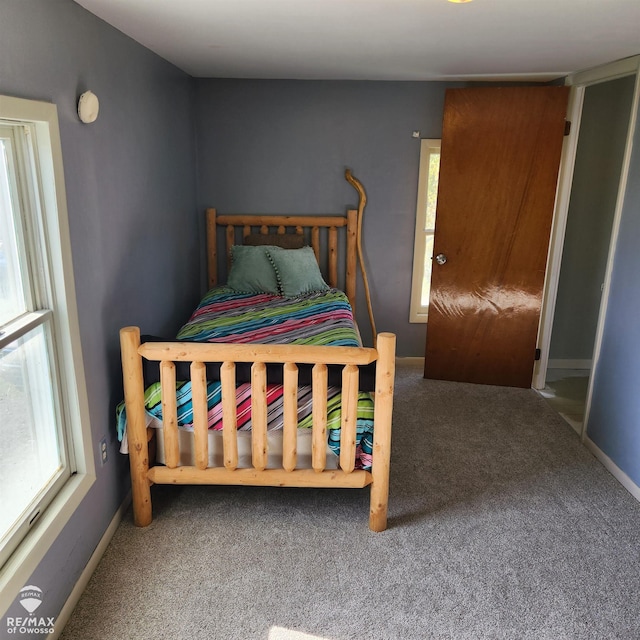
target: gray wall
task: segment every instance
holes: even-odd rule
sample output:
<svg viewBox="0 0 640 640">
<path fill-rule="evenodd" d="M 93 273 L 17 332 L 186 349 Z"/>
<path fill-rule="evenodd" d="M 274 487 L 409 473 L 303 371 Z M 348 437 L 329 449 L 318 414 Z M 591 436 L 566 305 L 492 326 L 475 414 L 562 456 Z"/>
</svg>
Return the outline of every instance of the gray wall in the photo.
<svg viewBox="0 0 640 640">
<path fill-rule="evenodd" d="M 595 374 L 591 410 L 587 430 L 588 437 L 623 470 L 636 484 L 640 486 L 640 392 L 640 288 L 639 284 L 640 268 L 640 126 L 636 125 L 634 145 L 616 249 L 612 278 L 600 355 Z"/>
<path fill-rule="evenodd" d="M 565 238 L 557 301 L 555 310 L 550 351 L 550 359 L 592 359 L 601 295 L 601 286 L 604 281 L 611 231 L 619 185 L 620 173 L 628 129 L 635 77 L 630 76 L 586 87 Z"/>
<path fill-rule="evenodd" d="M 355 190 L 344 180 L 344 169 L 349 166 L 367 190 L 368 201 L 363 226 L 363 242 L 377 329 L 397 333 L 399 356 L 424 356 L 426 325 L 408 323 L 420 144 L 411 131 L 419 130 L 422 138 L 440 138 L 445 88 L 461 84 L 398 82 L 207 80 L 197 80 L 198 178 L 198 207 L 214 206 L 223 213 L 340 213 L 358 204 Z M 365 303 L 360 294 L 356 316 L 366 344 L 371 344 Z"/>
<path fill-rule="evenodd" d="M 138 324 L 149 332 L 172 333 L 190 311 L 199 294 L 200 263 L 198 259 L 200 222 L 195 203 L 195 156 L 192 79 L 69 0 L 1 0 L 0 5 L 0 93 L 53 102 L 58 106 L 80 327 L 97 470 L 97 482 L 29 581 L 44 590 L 44 601 L 38 615 L 57 615 L 129 488 L 128 459 L 118 453 L 114 432 L 114 405 L 122 396 L 117 329 L 126 324 Z M 75 115 L 78 95 L 89 88 L 99 96 L 101 109 L 97 123 L 83 126 Z M 97 459 L 97 442 L 107 435 L 110 461 L 102 468 Z"/>
</svg>

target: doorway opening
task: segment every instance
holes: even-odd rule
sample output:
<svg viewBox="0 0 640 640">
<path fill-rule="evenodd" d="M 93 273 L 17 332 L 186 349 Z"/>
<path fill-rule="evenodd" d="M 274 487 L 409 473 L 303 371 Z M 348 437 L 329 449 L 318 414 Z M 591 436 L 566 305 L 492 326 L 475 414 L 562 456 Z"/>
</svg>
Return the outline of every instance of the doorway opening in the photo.
<svg viewBox="0 0 640 640">
<path fill-rule="evenodd" d="M 607 271 L 610 258 L 612 236 L 620 189 L 636 81 L 635 73 L 589 85 L 584 88 L 583 100 L 562 252 L 544 386 L 540 392 L 578 433 L 582 434 L 583 430 Z"/>
</svg>

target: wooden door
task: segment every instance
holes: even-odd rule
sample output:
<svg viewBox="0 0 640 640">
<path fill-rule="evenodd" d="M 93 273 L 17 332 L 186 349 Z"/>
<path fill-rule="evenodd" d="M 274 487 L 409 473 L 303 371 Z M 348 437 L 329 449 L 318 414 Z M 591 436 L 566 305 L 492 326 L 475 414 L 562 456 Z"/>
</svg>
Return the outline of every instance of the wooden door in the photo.
<svg viewBox="0 0 640 640">
<path fill-rule="evenodd" d="M 544 278 L 568 98 L 568 87 L 536 87 L 448 89 L 445 100 L 433 263 L 425 361 L 425 377 L 448 380 L 522 387 L 531 387 Z"/>
</svg>

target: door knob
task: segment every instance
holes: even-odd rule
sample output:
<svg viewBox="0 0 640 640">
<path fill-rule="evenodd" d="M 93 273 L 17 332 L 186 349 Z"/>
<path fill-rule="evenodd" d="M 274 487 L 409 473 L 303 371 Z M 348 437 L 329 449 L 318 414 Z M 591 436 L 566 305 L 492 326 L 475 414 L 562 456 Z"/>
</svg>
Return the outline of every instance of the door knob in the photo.
<svg viewBox="0 0 640 640">
<path fill-rule="evenodd" d="M 447 258 L 445 254 L 439 253 L 441 254 L 436 255 L 435 259 L 438 265 L 443 265 L 447 262 Z"/>
</svg>

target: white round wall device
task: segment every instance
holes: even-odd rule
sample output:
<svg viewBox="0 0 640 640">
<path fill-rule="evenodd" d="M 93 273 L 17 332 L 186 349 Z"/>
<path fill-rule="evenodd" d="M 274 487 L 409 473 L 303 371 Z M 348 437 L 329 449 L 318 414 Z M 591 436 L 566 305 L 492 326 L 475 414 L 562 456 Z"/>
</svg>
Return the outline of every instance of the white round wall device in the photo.
<svg viewBox="0 0 640 640">
<path fill-rule="evenodd" d="M 92 123 L 97 119 L 99 111 L 99 102 L 97 96 L 91 91 L 82 92 L 78 102 L 78 116 L 83 123 Z"/>
</svg>

